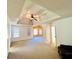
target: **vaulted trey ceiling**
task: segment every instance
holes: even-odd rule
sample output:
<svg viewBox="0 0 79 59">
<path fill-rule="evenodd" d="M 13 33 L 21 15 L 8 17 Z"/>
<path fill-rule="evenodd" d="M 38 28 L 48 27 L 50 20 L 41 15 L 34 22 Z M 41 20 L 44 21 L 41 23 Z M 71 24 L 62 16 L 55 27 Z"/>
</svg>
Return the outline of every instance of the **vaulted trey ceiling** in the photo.
<svg viewBox="0 0 79 59">
<path fill-rule="evenodd" d="M 31 1 L 35 2 L 40 5 L 43 6 L 49 10 L 50 10 L 60 15 L 65 17 L 66 16 L 71 16 L 72 12 L 72 0 L 33 0 Z"/>
<path fill-rule="evenodd" d="M 12 20 L 16 19 L 20 14 L 22 10 L 22 8 L 24 4 L 24 1 L 26 0 L 7 0 L 7 11 L 8 15 L 11 19 Z"/>
<path fill-rule="evenodd" d="M 27 10 L 30 10 L 32 14 L 37 14 L 39 16 L 39 20 L 43 22 L 47 22 L 53 19 L 55 19 L 61 17 L 61 16 L 57 14 L 52 11 L 49 11 L 48 9 L 41 6 L 37 4 L 34 4 L 36 3 L 29 1 L 31 0 L 28 1 L 26 0 L 22 11 L 21 15 L 23 15 L 24 18 L 24 15 L 23 14 L 27 14 Z M 20 19 L 20 22 L 23 22 L 23 20 L 21 21 Z M 19 16 L 21 17 L 23 16 Z M 26 18 L 26 15 L 25 16 Z"/>
<path fill-rule="evenodd" d="M 72 16 L 72 0 L 8 0 L 8 16 L 14 20 L 15 21 L 17 20 L 14 18 L 18 18 L 20 15 L 20 18 L 22 14 L 23 16 L 24 11 L 29 9 L 30 10 L 31 10 L 33 14 L 37 14 L 41 17 L 40 20 L 44 22 L 45 22 L 56 19 L 56 18 L 60 18 L 70 16 Z"/>
</svg>

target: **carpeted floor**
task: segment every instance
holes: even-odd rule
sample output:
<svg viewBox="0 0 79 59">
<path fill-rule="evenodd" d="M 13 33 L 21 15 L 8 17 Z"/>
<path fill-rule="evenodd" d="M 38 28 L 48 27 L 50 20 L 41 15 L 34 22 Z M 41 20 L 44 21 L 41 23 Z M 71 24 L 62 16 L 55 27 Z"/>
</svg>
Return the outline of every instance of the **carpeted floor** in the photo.
<svg viewBox="0 0 79 59">
<path fill-rule="evenodd" d="M 8 59 L 60 59 L 56 48 L 52 47 L 54 48 L 52 48 L 47 44 L 43 42 L 34 42 L 30 40 L 31 41 L 21 41 L 12 43 L 8 56 Z"/>
</svg>

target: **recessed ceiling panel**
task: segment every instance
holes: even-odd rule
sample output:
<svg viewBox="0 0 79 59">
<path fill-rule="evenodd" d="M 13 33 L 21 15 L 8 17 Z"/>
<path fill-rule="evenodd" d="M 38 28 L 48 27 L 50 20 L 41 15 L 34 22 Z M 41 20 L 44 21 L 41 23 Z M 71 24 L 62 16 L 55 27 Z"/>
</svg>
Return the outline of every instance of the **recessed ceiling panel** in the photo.
<svg viewBox="0 0 79 59">
<path fill-rule="evenodd" d="M 39 20 L 43 22 L 47 22 L 62 16 L 61 16 L 55 13 L 56 13 L 48 10 L 48 9 L 37 4 L 31 2 L 28 6 L 26 5 L 27 2 L 25 4 L 21 14 L 22 15 L 26 13 L 26 15 L 28 10 L 31 11 L 31 14 L 38 15 L 39 16 Z M 24 16 L 20 16 L 20 17 L 24 17 Z M 26 16 L 25 17 L 26 17 Z M 23 21 L 23 20 L 22 21 Z"/>
</svg>

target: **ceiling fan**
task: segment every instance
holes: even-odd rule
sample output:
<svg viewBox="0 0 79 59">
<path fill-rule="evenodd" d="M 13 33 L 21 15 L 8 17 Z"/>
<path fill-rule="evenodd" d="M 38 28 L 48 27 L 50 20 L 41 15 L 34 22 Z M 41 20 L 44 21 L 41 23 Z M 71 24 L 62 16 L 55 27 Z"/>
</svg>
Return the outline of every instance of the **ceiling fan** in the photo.
<svg viewBox="0 0 79 59">
<path fill-rule="evenodd" d="M 22 23 L 20 24 L 27 23 L 28 22 L 29 24 L 29 22 L 33 24 L 34 21 L 38 21 L 39 16 L 32 13 L 28 11 L 26 12 L 28 13 L 24 13 L 21 17 L 21 19 L 18 19 L 20 20 L 16 23 L 18 24 Z M 28 20 L 28 21 L 27 22 L 27 20 Z M 23 23 L 23 21 L 24 21 L 24 22 Z"/>
<path fill-rule="evenodd" d="M 32 13 L 31 16 L 32 20 L 38 21 L 34 15 Z"/>
</svg>

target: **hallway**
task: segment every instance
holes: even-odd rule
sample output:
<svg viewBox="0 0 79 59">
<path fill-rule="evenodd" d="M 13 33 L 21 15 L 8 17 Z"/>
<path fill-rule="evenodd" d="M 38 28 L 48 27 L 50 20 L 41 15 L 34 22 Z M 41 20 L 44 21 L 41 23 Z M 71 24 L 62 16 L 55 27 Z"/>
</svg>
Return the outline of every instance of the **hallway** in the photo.
<svg viewBox="0 0 79 59">
<path fill-rule="evenodd" d="M 59 54 L 58 56 L 57 49 L 56 48 L 52 48 L 47 44 L 43 42 L 34 42 L 31 40 L 27 41 L 20 41 L 12 43 L 11 48 L 9 54 L 8 59 L 59 59 Z"/>
</svg>

